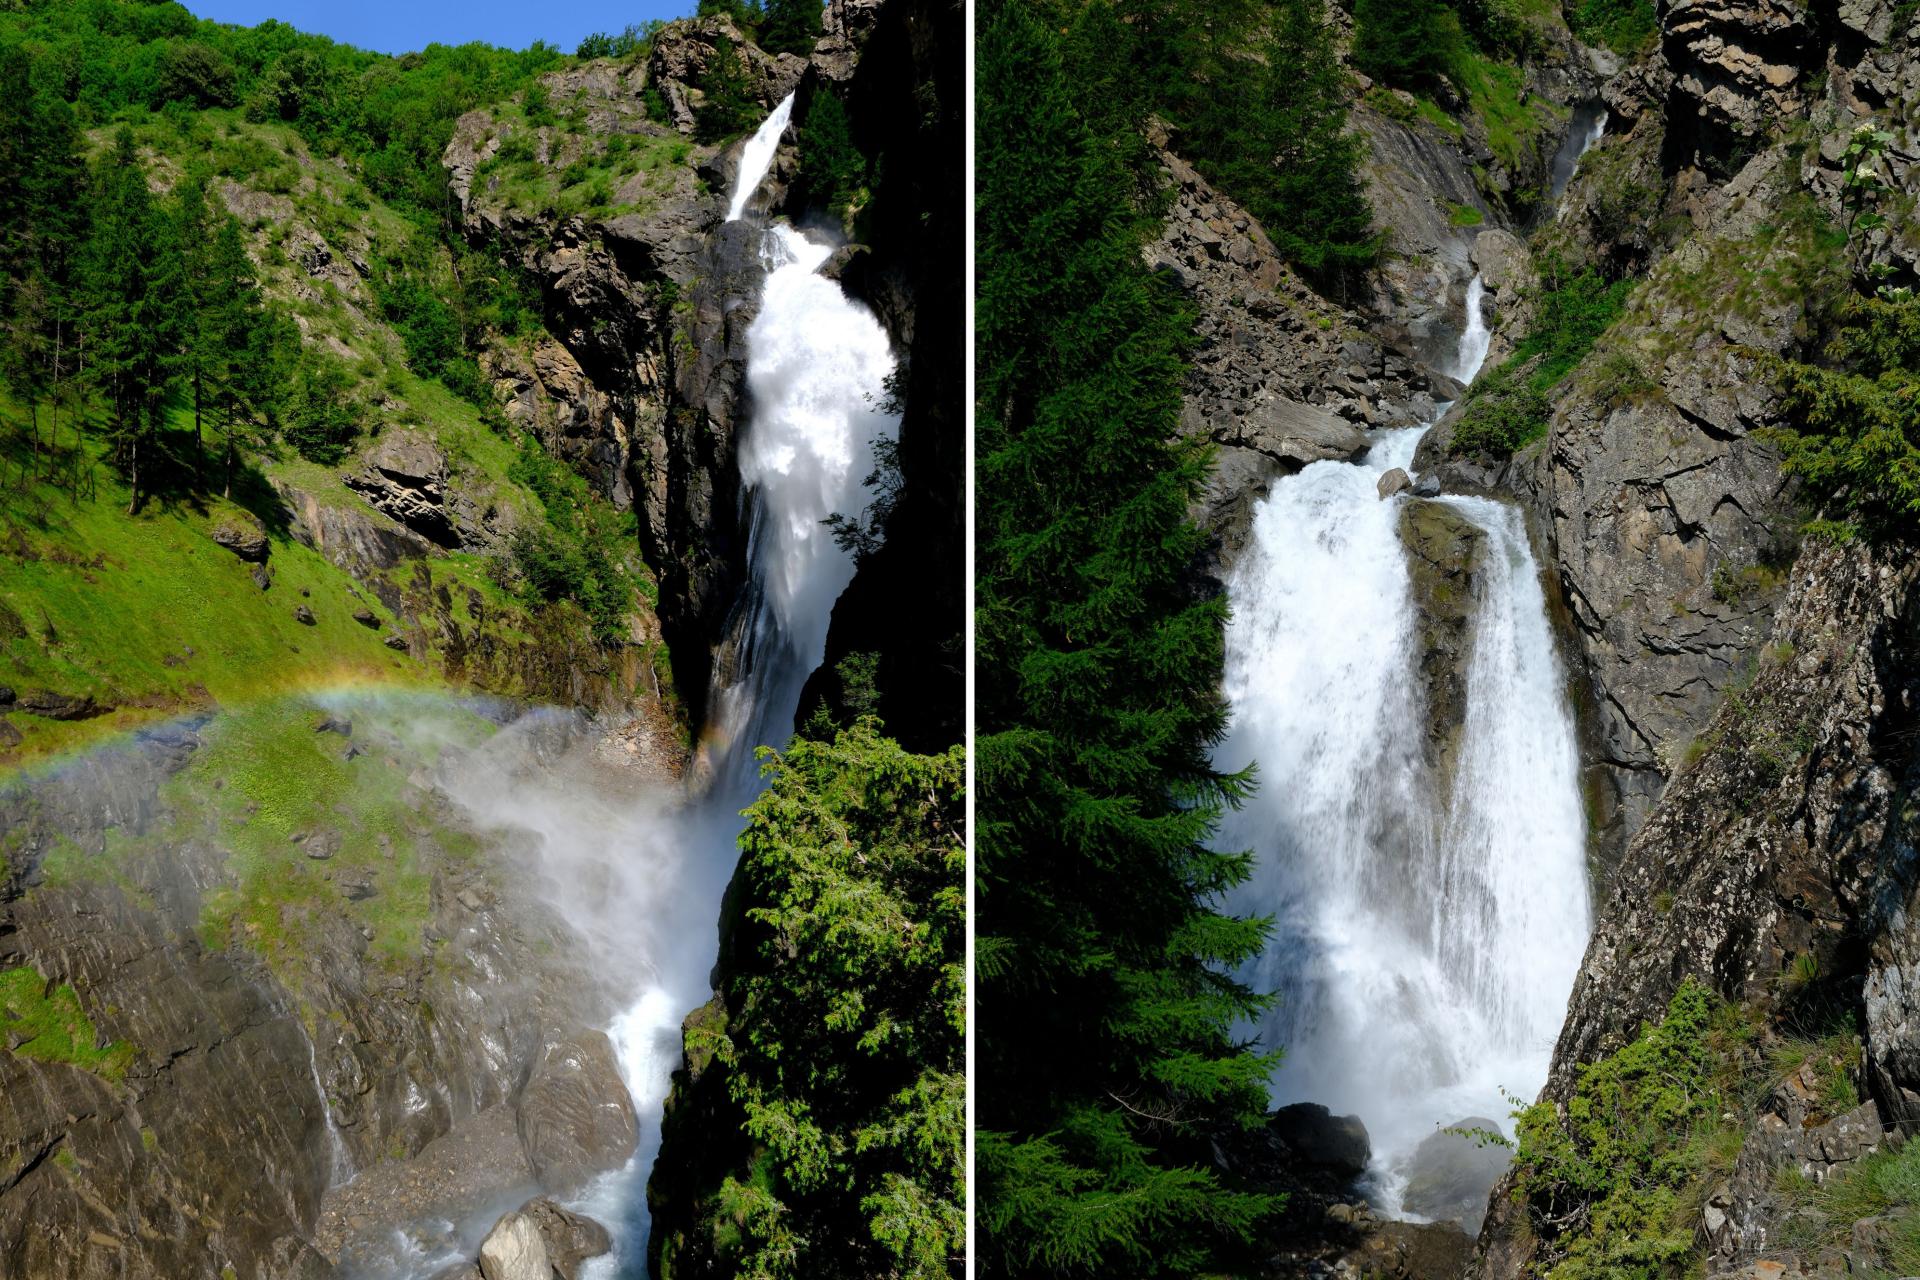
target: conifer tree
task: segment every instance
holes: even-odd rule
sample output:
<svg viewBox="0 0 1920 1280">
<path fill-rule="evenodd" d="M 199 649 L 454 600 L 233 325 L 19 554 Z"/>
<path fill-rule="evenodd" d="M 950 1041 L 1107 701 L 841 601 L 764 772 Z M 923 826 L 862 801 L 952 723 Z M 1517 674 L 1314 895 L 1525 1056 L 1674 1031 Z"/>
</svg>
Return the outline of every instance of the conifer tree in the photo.
<svg viewBox="0 0 1920 1280">
<path fill-rule="evenodd" d="M 224 450 L 223 495 L 231 496 L 235 466 L 241 454 L 263 446 L 283 399 L 298 352 L 298 336 L 291 322 L 276 309 L 265 305 L 259 293 L 254 265 L 246 253 L 238 221 L 229 215 L 220 219 L 207 251 L 203 304 L 197 331 L 207 346 L 202 361 L 209 402 L 214 406 L 222 431 Z"/>
<path fill-rule="evenodd" d="M 760 46 L 772 52 L 809 53 L 820 33 L 823 5 L 817 0 L 767 0 L 760 32 Z"/>
<path fill-rule="evenodd" d="M 113 460 L 124 469 L 130 481 L 130 515 L 141 506 L 143 468 L 154 464 L 168 391 L 178 368 L 187 299 L 178 244 L 171 225 L 152 200 L 130 130 L 123 126 L 95 173 L 93 229 L 82 254 L 79 273 L 90 380 L 105 391 L 109 404 L 108 434 Z"/>
<path fill-rule="evenodd" d="M 1264 1004 L 1228 974 L 1262 945 L 1266 924 L 1222 915 L 1216 898 L 1246 876 L 1248 858 L 1209 846 L 1223 806 L 1239 800 L 1251 779 L 1218 773 L 1208 755 L 1223 731 L 1223 599 L 1196 587 L 1191 571 L 1204 537 L 1186 518 L 1210 465 L 1206 448 L 1177 434 L 1189 315 L 1140 263 L 1141 218 L 1125 140 L 1091 133 L 1077 108 L 1081 90 L 1063 72 L 1058 34 L 1026 5 L 1004 1 L 984 7 L 978 58 L 978 234 L 977 916 L 979 993 L 977 1181 L 980 1263 L 996 1273 L 1182 1275 L 1229 1263 L 1279 1201 L 1228 1183 L 1211 1169 L 1212 1138 L 1259 1117 L 1274 1056 L 1250 1051 L 1233 1029 Z"/>
</svg>

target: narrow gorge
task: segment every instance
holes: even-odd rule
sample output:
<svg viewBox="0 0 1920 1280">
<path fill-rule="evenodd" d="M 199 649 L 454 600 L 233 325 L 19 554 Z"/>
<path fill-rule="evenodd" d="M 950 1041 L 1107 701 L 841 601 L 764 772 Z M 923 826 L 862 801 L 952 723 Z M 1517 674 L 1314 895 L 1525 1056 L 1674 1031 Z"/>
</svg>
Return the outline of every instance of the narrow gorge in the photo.
<svg viewBox="0 0 1920 1280">
<path fill-rule="evenodd" d="M 1913 852 L 1911 522 L 1864 531 L 1839 514 L 1863 491 L 1803 484 L 1793 452 L 1813 403 L 1788 391 L 1794 368 L 1846 369 L 1828 345 L 1868 308 L 1903 308 L 1915 279 L 1914 13 L 1895 4 L 1649 6 L 1644 39 L 1603 41 L 1575 11 L 1534 16 L 1529 51 L 1510 63 L 1532 122 L 1517 148 L 1479 97 L 1353 78 L 1350 124 L 1385 253 L 1363 296 L 1310 279 L 1163 125 L 1147 131 L 1170 209 L 1145 259 L 1198 313 L 1183 428 L 1213 445 L 1217 462 L 1196 514 L 1212 537 L 1208 570 L 1231 606 L 1224 689 L 1232 714 L 1215 766 L 1258 769 L 1253 797 L 1224 817 L 1216 845 L 1253 855 L 1231 908 L 1273 921 L 1269 943 L 1238 975 L 1274 1003 L 1246 1029 L 1283 1052 L 1262 1131 L 1215 1140 L 1216 1167 L 1290 1196 L 1280 1230 L 1260 1245 L 1269 1274 L 1498 1277 L 1900 1275 L 1914 1267 L 1920 1218 L 1896 1178 L 1910 1112 L 1907 906 Z M 1700 1082 L 1684 1107 L 1634 1075 L 1684 1062 Z"/>
</svg>

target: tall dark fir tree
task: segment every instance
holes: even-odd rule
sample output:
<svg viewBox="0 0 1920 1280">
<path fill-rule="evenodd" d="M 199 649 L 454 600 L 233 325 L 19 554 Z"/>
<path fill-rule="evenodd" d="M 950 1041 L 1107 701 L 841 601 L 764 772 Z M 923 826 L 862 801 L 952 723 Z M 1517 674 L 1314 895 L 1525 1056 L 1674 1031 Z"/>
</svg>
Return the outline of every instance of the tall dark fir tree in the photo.
<svg viewBox="0 0 1920 1280">
<path fill-rule="evenodd" d="M 977 60 L 977 702 L 978 1242 L 983 1275 L 1187 1275 L 1230 1263 L 1279 1204 L 1276 1197 L 1230 1185 L 1210 1167 L 1211 1139 L 1260 1116 L 1273 1059 L 1239 1042 L 1234 1028 L 1263 1002 L 1228 975 L 1263 943 L 1266 923 L 1224 915 L 1217 899 L 1247 874 L 1247 858 L 1211 847 L 1218 817 L 1252 782 L 1216 771 L 1208 754 L 1221 735 L 1224 602 L 1193 579 L 1204 537 L 1186 517 L 1210 465 L 1206 447 L 1177 434 L 1189 318 L 1179 299 L 1142 267 L 1138 250 L 1150 224 L 1138 208 L 1133 141 L 1090 129 L 1062 60 L 1060 27 L 1075 20 L 1013 2 L 983 6 Z"/>
</svg>

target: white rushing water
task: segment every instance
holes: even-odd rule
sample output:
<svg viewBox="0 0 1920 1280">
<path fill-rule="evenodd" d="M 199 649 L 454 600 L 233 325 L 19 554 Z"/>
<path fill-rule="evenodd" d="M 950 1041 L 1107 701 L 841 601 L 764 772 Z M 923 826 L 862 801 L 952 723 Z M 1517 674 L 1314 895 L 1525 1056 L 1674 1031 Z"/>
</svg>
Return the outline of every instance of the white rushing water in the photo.
<svg viewBox="0 0 1920 1280">
<path fill-rule="evenodd" d="M 1484 316 L 1485 287 L 1483 277 L 1477 272 L 1468 284 L 1465 301 L 1466 324 L 1458 344 L 1454 361 L 1446 372 L 1463 384 L 1470 384 L 1483 366 L 1490 348 L 1491 334 Z"/>
<path fill-rule="evenodd" d="M 792 733 L 803 683 L 824 658 L 832 606 L 853 578 L 854 562 L 823 522 L 837 512 L 856 516 L 867 505 L 876 439 L 897 437 L 898 417 L 882 410 L 895 364 L 886 332 L 872 313 L 819 273 L 833 249 L 786 224 L 767 226 L 758 249 L 766 274 L 758 311 L 748 331 L 746 377 L 748 416 L 736 448 L 748 531 L 748 577 L 713 672 L 713 705 L 702 747 L 709 771 L 709 793 L 672 824 L 681 857 L 697 861 L 676 907 L 700 945 L 672 963 L 658 963 L 633 1002 L 608 1029 L 641 1121 L 641 1145 L 626 1169 L 600 1179 L 573 1206 L 615 1228 L 615 1252 L 585 1265 L 583 1280 L 644 1276 L 645 1182 L 659 1146 L 662 1105 L 680 1055 L 678 1029 L 685 1014 L 704 1000 L 722 894 L 734 864 L 742 810 L 760 790 L 756 746 L 781 746 Z M 792 108 L 792 95 L 783 100 L 744 147 L 729 207 L 729 222 L 739 218 L 769 170 Z"/>
<path fill-rule="evenodd" d="M 1364 462 L 1319 462 L 1277 482 L 1255 511 L 1251 542 L 1231 572 L 1226 688 L 1234 712 L 1230 735 L 1215 755 L 1224 768 L 1259 763 L 1259 792 L 1222 830 L 1226 846 L 1255 850 L 1255 870 L 1233 905 L 1276 918 L 1275 937 L 1249 974 L 1257 989 L 1281 995 L 1259 1031 L 1288 1055 L 1271 1084 L 1275 1103 L 1312 1101 L 1363 1119 L 1374 1145 L 1373 1193 L 1387 1211 L 1397 1211 L 1401 1161 L 1434 1129 L 1475 1116 L 1506 1120 L 1509 1094 L 1531 1097 L 1542 1084 L 1590 924 L 1575 738 L 1538 574 L 1518 511 L 1487 499 L 1442 498 L 1486 533 L 1477 569 L 1464 725 L 1449 785 L 1435 779 L 1421 751 L 1425 724 L 1411 574 L 1398 527 L 1409 494 L 1381 501 L 1376 482 L 1391 467 L 1411 468 L 1421 428 L 1378 431 Z M 1486 355 L 1476 279 L 1456 367 L 1469 379 Z"/>
</svg>

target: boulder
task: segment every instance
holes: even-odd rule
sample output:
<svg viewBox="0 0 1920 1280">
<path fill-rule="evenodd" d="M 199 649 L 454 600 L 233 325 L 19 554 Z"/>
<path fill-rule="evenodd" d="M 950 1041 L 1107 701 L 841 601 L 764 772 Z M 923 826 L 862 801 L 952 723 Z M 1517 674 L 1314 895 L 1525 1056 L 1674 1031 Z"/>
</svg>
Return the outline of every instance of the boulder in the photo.
<svg viewBox="0 0 1920 1280">
<path fill-rule="evenodd" d="M 1241 428 L 1241 442 L 1298 469 L 1313 462 L 1327 460 L 1358 461 L 1371 445 L 1364 431 L 1327 410 L 1288 400 L 1272 399 L 1257 406 L 1247 414 Z"/>
<path fill-rule="evenodd" d="M 543 1187 L 561 1193 L 575 1190 L 600 1173 L 619 1167 L 629 1158 L 638 1140 L 638 1122 L 611 1043 L 604 1033 L 593 1029 L 547 1045 L 523 1090 L 518 1103 L 518 1131 L 530 1166 Z"/>
<path fill-rule="evenodd" d="M 520 1212 L 533 1220 L 545 1244 L 548 1256 L 554 1269 L 568 1280 L 575 1280 L 582 1262 L 606 1254 L 612 1247 L 611 1235 L 599 1222 L 566 1209 L 549 1198 L 541 1197 L 527 1203 Z"/>
<path fill-rule="evenodd" d="M 1469 1236 L 1477 1235 L 1486 1213 L 1489 1192 L 1511 1164 L 1511 1150 L 1485 1139 L 1469 1136 L 1476 1132 L 1495 1134 L 1503 1132 L 1497 1121 L 1481 1117 L 1470 1117 L 1452 1124 L 1423 1140 L 1405 1164 L 1406 1186 L 1402 1201 L 1405 1208 L 1431 1220 L 1457 1223 Z"/>
<path fill-rule="evenodd" d="M 310 608 L 306 604 L 295 605 L 292 614 L 296 621 L 307 626 L 316 626 L 316 619 Z"/>
<path fill-rule="evenodd" d="M 263 566 L 255 565 L 250 570 L 250 577 L 257 588 L 263 592 L 269 589 L 272 583 L 272 577 Z"/>
<path fill-rule="evenodd" d="M 1512 233 L 1503 229 L 1493 228 L 1480 232 L 1471 252 L 1471 261 L 1488 291 L 1497 294 L 1507 293 L 1524 284 L 1532 275 L 1531 255 L 1525 243 Z"/>
<path fill-rule="evenodd" d="M 245 562 L 265 563 L 269 553 L 269 541 L 264 527 L 257 517 L 245 512 L 225 513 L 209 530 L 209 537 L 217 544 L 227 549 Z"/>
<path fill-rule="evenodd" d="M 395 634 L 385 636 L 382 642 L 389 649 L 401 652 L 407 651 L 408 643 L 402 636 Z"/>
<path fill-rule="evenodd" d="M 1400 539 L 1407 552 L 1412 602 L 1416 617 L 1416 671 L 1423 690 L 1425 759 L 1435 772 L 1440 795 L 1448 794 L 1454 756 L 1465 724 L 1476 574 L 1485 543 L 1485 533 L 1450 504 L 1415 497 L 1402 507 L 1399 524 Z"/>
<path fill-rule="evenodd" d="M 582 1262 L 609 1252 L 612 1238 L 601 1224 L 564 1208 L 542 1196 L 503 1216 L 483 1240 L 478 1263 L 480 1276 L 487 1280 L 576 1280 Z"/>
<path fill-rule="evenodd" d="M 372 629 L 378 629 L 380 623 L 378 618 L 370 609 L 363 607 L 353 611 L 352 618 L 363 626 Z"/>
<path fill-rule="evenodd" d="M 1268 1126 L 1303 1163 L 1320 1166 L 1343 1176 L 1357 1177 L 1366 1172 L 1371 1159 L 1370 1141 L 1364 1126 L 1357 1116 L 1335 1117 L 1322 1104 L 1298 1103 L 1277 1110 L 1269 1118 Z"/>
<path fill-rule="evenodd" d="M 1384 473 L 1380 478 L 1377 485 L 1377 491 L 1380 499 L 1384 500 L 1413 487 L 1412 479 L 1404 469 L 1396 467 Z"/>
<path fill-rule="evenodd" d="M 523 1212 L 517 1211 L 504 1216 L 490 1231 L 481 1245 L 478 1262 L 483 1280 L 552 1280 L 554 1268 L 536 1220 Z"/>
<path fill-rule="evenodd" d="M 1473 1255 L 1473 1241 L 1454 1223 L 1419 1223 L 1397 1222 L 1373 1223 L 1361 1244 L 1341 1258 L 1341 1271 L 1332 1274 L 1390 1277 L 1400 1280 L 1456 1280 L 1465 1275 Z"/>
</svg>

